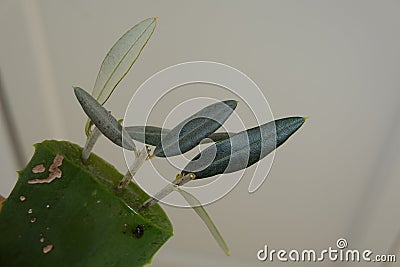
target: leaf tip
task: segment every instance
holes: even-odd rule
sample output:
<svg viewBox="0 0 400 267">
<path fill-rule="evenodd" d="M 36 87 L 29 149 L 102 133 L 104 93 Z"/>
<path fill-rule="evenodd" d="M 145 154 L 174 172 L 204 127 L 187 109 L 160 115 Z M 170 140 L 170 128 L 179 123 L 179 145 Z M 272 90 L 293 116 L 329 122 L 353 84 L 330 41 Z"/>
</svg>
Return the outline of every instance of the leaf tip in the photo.
<svg viewBox="0 0 400 267">
<path fill-rule="evenodd" d="M 307 121 L 308 120 L 310 116 L 307 116 L 303 117 L 304 121 Z"/>
<path fill-rule="evenodd" d="M 238 101 L 239 100 L 227 100 L 222 102 L 225 103 L 227 105 L 233 110 L 237 107 Z"/>
<path fill-rule="evenodd" d="M 72 88 L 73 88 L 75 95 L 79 96 L 76 94 L 80 94 L 83 92 L 81 91 L 85 91 L 83 89 L 77 86 L 73 86 Z"/>
</svg>

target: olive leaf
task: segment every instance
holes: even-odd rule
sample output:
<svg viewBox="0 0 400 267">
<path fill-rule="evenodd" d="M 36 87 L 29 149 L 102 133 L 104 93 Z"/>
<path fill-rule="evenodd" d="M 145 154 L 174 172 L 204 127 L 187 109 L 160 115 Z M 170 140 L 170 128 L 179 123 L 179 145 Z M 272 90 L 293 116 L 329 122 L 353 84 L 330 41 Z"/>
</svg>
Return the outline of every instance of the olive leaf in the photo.
<svg viewBox="0 0 400 267">
<path fill-rule="evenodd" d="M 181 189 L 177 186 L 176 189 L 185 199 L 206 225 L 212 235 L 220 247 L 222 248 L 226 255 L 230 256 L 230 251 L 227 245 L 222 236 L 213 222 L 209 215 L 196 197 L 186 191 Z"/>
<path fill-rule="evenodd" d="M 95 99 L 88 93 L 84 90 L 78 87 L 74 87 L 74 92 L 76 96 L 84 111 L 102 133 L 104 135 L 114 143 L 129 150 L 136 150 L 136 146 L 132 139 L 130 139 L 128 134 L 124 134 L 124 138 L 122 139 L 124 129 L 115 117 L 114 117 Z"/>
<path fill-rule="evenodd" d="M 157 18 L 148 18 L 139 23 L 126 32 L 113 46 L 107 54 L 102 63 L 93 89 L 92 96 L 102 105 L 106 102 L 118 84 L 125 76 L 135 62 L 144 47 L 147 43 L 153 33 L 156 26 Z M 91 124 L 90 120 L 88 120 L 85 126 L 86 135 L 89 135 Z"/>
<path fill-rule="evenodd" d="M 165 136 L 170 130 L 165 129 L 155 126 L 127 126 L 125 128 L 127 132 L 131 137 L 133 139 L 142 143 L 149 145 L 156 146 L 161 143 L 161 138 Z"/>
<path fill-rule="evenodd" d="M 155 126 L 128 126 L 124 128 L 131 137 L 133 139 L 139 142 L 144 143 L 148 145 L 156 146 L 161 143 L 161 139 L 167 135 L 171 130 Z M 217 142 L 226 139 L 235 134 L 236 133 L 220 132 L 215 132 L 211 134 L 205 139 L 204 138 L 205 143 L 213 142 Z"/>
<path fill-rule="evenodd" d="M 165 157 L 183 154 L 196 146 L 206 137 L 217 130 L 226 120 L 230 116 L 237 105 L 237 101 L 233 100 L 225 100 L 227 101 L 218 102 L 207 106 L 183 121 L 176 126 L 163 137 L 161 138 L 161 142 L 157 145 L 154 151 L 154 155 L 160 157 Z"/>
<path fill-rule="evenodd" d="M 197 179 L 205 178 L 224 173 L 234 172 L 249 167 L 263 158 L 281 145 L 302 126 L 306 118 L 300 117 L 290 117 L 279 119 L 238 133 L 230 138 L 216 143 L 208 147 L 191 160 L 182 171 L 182 175 L 189 173 L 194 173 Z"/>
</svg>

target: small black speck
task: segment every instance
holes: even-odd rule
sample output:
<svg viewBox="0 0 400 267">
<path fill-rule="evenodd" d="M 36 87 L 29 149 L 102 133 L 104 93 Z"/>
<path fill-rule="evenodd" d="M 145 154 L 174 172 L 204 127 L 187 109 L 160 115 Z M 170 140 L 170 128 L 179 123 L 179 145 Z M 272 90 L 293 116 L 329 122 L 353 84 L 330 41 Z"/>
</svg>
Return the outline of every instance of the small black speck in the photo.
<svg viewBox="0 0 400 267">
<path fill-rule="evenodd" d="M 134 237 L 139 238 L 141 238 L 143 236 L 144 232 L 144 230 L 143 225 L 139 225 L 137 226 L 136 227 L 136 228 L 132 230 L 132 232 L 134 236 Z"/>
</svg>

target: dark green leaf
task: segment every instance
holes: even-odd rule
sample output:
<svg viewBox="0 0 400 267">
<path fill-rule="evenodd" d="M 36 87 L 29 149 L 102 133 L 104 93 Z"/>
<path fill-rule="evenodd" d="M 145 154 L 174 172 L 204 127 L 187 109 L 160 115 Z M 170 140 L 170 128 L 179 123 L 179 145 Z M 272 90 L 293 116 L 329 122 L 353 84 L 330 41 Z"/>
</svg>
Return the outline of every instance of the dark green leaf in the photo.
<svg viewBox="0 0 400 267">
<path fill-rule="evenodd" d="M 204 143 L 208 143 L 212 141 L 214 142 L 218 142 L 227 139 L 232 136 L 236 134 L 237 133 L 229 132 L 215 132 L 211 134 L 205 139 L 207 141 Z"/>
<path fill-rule="evenodd" d="M 128 126 L 124 128 L 131 137 L 133 139 L 142 143 L 149 145 L 156 146 L 161 143 L 161 138 L 166 136 L 171 130 L 154 126 Z M 206 143 L 214 141 L 217 142 L 226 139 L 235 134 L 235 133 L 218 132 L 214 132 L 208 136 L 205 140 Z"/>
<path fill-rule="evenodd" d="M 194 173 L 197 179 L 204 178 L 224 173 L 234 172 L 249 167 L 263 158 L 286 141 L 291 135 L 299 129 L 306 119 L 302 117 L 290 117 L 273 121 L 241 132 L 228 139 L 216 143 L 208 147 L 196 156 L 183 170 L 181 174 Z"/>
<path fill-rule="evenodd" d="M 83 109 L 90 119 L 103 134 L 114 143 L 129 150 L 136 150 L 135 144 L 128 134 L 122 135 L 122 131 L 125 129 L 118 122 L 100 103 L 84 90 L 78 87 L 74 87 L 74 91 L 77 98 Z M 123 141 L 122 139 L 123 135 L 124 136 Z"/>
<path fill-rule="evenodd" d="M 155 146 L 159 145 L 161 142 L 161 138 L 166 136 L 166 134 L 171 131 L 168 129 L 163 129 L 159 127 L 153 126 L 126 126 L 125 129 L 132 139 L 145 144 Z"/>
<path fill-rule="evenodd" d="M 160 144 L 154 149 L 154 155 L 160 157 L 165 157 L 179 155 L 188 151 L 198 145 L 201 141 L 219 128 L 233 112 L 237 105 L 237 101 L 232 100 L 228 100 L 209 105 L 180 123 L 163 137 Z"/>
<path fill-rule="evenodd" d="M 149 196 L 133 183 L 123 190 L 116 190 L 122 175 L 112 166 L 94 154 L 90 156 L 86 165 L 81 162 L 80 157 L 82 150 L 79 146 L 63 141 L 45 141 L 36 145 L 35 153 L 25 169 L 20 172 L 18 181 L 0 213 L 0 266 L 141 266 L 150 262 L 153 255 L 172 235 L 172 224 L 158 204 L 138 212 L 137 210 Z M 58 168 L 61 172 L 59 177 L 48 183 L 32 183 L 33 180 L 42 181 L 52 173 L 56 173 Z M 55 168 L 50 168 L 54 162 L 54 158 L 64 157 Z"/>
</svg>

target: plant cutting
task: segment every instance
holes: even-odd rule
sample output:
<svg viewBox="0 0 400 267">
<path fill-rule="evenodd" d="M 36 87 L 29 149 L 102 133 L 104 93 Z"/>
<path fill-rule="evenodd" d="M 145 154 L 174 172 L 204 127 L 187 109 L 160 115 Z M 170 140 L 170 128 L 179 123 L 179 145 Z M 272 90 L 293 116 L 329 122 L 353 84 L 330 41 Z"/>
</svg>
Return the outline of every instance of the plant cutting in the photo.
<svg viewBox="0 0 400 267">
<path fill-rule="evenodd" d="M 4 202 L 0 214 L 0 231 L 2 235 L 0 245 L 0 266 L 52 266 L 56 265 L 77 266 L 142 266 L 150 263 L 153 256 L 173 234 L 173 228 L 163 209 L 156 203 L 174 191 L 178 191 L 204 222 L 209 231 L 226 255 L 231 253 L 221 234 L 198 199 L 180 186 L 197 179 L 212 179 L 217 176 L 245 169 L 258 162 L 281 145 L 302 126 L 306 118 L 299 116 L 279 119 L 236 133 L 217 132 L 236 109 L 238 102 L 234 99 L 221 100 L 200 109 L 171 129 L 165 129 L 157 126 L 141 125 L 124 126 L 104 106 L 116 87 L 129 71 L 153 33 L 157 22 L 157 18 L 148 18 L 127 31 L 114 45 L 103 60 L 92 93 L 77 86 L 72 89 L 88 120 L 85 126 L 86 142 L 83 147 L 68 141 L 47 140 L 35 145 L 35 153 L 25 168 L 19 172 L 19 178 L 11 194 Z M 179 156 L 197 147 L 205 138 L 210 145 L 204 149 L 187 164 L 166 187 L 153 196 L 148 195 L 132 181 L 143 164 L 155 157 L 162 158 Z M 123 176 L 110 164 L 92 152 L 97 140 L 102 134 L 118 147 L 134 152 L 134 158 Z M 140 149 L 138 143 L 143 143 Z"/>
</svg>

